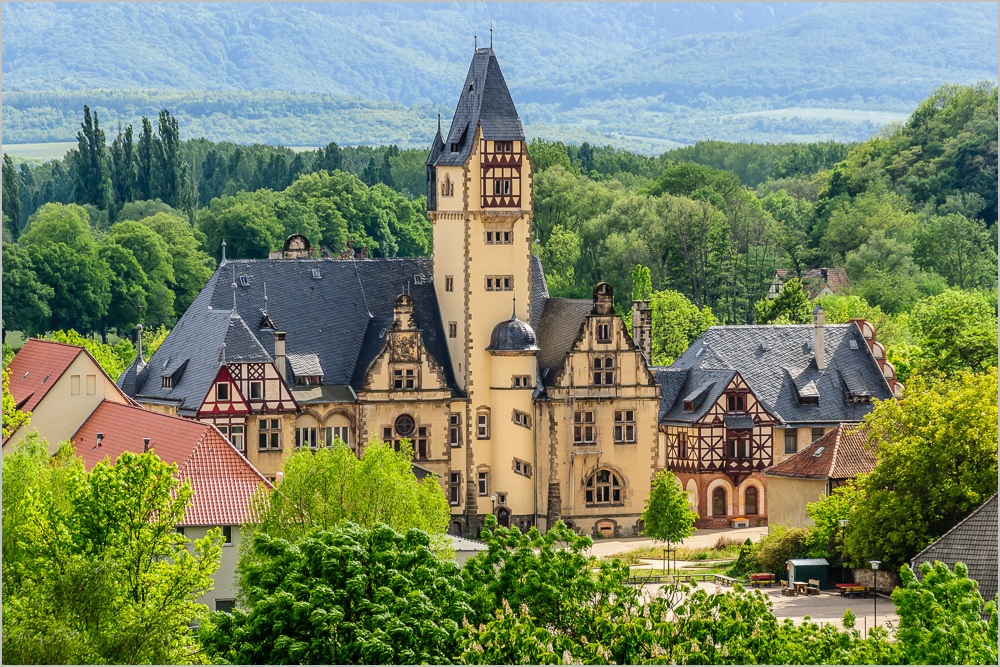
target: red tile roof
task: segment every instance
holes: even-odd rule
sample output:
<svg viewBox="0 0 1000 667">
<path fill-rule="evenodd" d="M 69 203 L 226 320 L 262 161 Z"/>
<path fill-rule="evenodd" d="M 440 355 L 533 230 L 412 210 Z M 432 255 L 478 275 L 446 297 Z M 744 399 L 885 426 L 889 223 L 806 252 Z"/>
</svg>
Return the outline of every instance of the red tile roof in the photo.
<svg viewBox="0 0 1000 667">
<path fill-rule="evenodd" d="M 143 453 L 145 437 L 150 438 L 150 449 L 164 461 L 178 464 L 178 478 L 190 480 L 195 495 L 181 525 L 193 526 L 240 525 L 246 521 L 251 497 L 262 484 L 270 488 L 270 483 L 237 451 L 213 425 L 145 410 L 141 408 L 103 401 L 72 438 L 76 451 L 83 459 L 87 470 L 106 458 L 114 461 L 125 451 Z M 97 432 L 103 433 L 101 448 L 95 448 Z"/>
<path fill-rule="evenodd" d="M 53 341 L 46 341 L 32 338 L 28 340 L 11 361 L 8 367 L 10 371 L 10 392 L 21 410 L 30 411 L 36 407 L 81 352 L 85 352 L 85 348 Z"/>
<path fill-rule="evenodd" d="M 848 287 L 849 281 L 845 268 L 818 268 L 801 271 L 801 281 L 812 299 L 818 297 L 824 286 L 836 293 Z M 775 271 L 782 283 L 796 276 L 795 270 L 779 269 Z"/>
<path fill-rule="evenodd" d="M 765 470 L 764 474 L 771 476 L 816 479 L 831 479 L 838 480 L 849 479 L 861 474 L 871 472 L 875 464 L 875 457 L 867 445 L 868 431 L 854 424 L 842 424 L 791 457 Z"/>
</svg>

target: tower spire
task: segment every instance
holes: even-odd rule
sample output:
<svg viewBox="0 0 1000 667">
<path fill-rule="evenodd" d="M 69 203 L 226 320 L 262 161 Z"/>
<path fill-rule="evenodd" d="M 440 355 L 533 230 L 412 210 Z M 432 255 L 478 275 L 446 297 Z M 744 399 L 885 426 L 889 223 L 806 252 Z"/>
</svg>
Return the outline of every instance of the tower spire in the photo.
<svg viewBox="0 0 1000 667">
<path fill-rule="evenodd" d="M 440 112 L 437 113 L 438 129 L 437 127 L 439 135 L 440 134 L 442 129 L 441 124 L 441 116 Z"/>
<path fill-rule="evenodd" d="M 513 298 L 513 303 L 511 320 L 515 320 L 516 318 L 516 295 L 514 295 Z"/>
<path fill-rule="evenodd" d="M 490 31 L 490 45 L 489 47 L 492 51 L 493 43 L 493 21 L 491 18 Z"/>
<path fill-rule="evenodd" d="M 137 361 L 142 362 L 142 344 L 141 335 L 143 327 L 141 323 L 138 323 L 135 328 L 136 336 L 136 346 L 137 352 L 136 357 Z"/>
<path fill-rule="evenodd" d="M 266 281 L 263 281 L 263 288 L 264 310 L 264 315 L 267 316 L 268 300 L 266 286 Z"/>
<path fill-rule="evenodd" d="M 231 316 L 234 317 L 237 315 L 237 286 L 235 276 L 235 266 L 232 266 L 232 281 L 231 285 L 232 297 L 233 304 L 232 305 L 232 311 Z"/>
<path fill-rule="evenodd" d="M 478 50 L 478 35 L 476 34 L 474 34 L 474 50 Z"/>
<path fill-rule="evenodd" d="M 221 245 L 221 260 L 220 265 L 223 265 L 227 263 L 226 252 L 226 242 L 223 238 Z"/>
</svg>

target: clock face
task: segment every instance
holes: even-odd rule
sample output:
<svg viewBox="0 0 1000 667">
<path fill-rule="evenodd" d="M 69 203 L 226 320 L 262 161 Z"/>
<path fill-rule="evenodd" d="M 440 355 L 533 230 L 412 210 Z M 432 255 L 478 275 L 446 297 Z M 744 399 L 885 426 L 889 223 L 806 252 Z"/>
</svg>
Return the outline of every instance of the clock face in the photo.
<svg viewBox="0 0 1000 667">
<path fill-rule="evenodd" d="M 401 437 L 408 437 L 415 431 L 415 422 L 413 417 L 408 414 L 403 414 L 398 416 L 394 423 L 395 432 Z"/>
</svg>

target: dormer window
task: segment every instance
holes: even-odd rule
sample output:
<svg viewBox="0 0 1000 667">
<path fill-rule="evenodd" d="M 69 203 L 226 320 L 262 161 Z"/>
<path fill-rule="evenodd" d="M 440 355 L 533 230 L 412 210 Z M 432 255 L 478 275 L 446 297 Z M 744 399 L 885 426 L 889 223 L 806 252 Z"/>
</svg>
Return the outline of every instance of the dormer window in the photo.
<svg viewBox="0 0 1000 667">
<path fill-rule="evenodd" d="M 163 376 L 162 379 L 162 388 L 168 388 L 166 389 L 172 388 L 173 384 L 173 377 L 169 376 Z"/>
<path fill-rule="evenodd" d="M 741 393 L 741 394 L 726 394 L 727 404 L 727 412 L 736 412 L 741 413 L 746 411 L 746 395 Z"/>
<path fill-rule="evenodd" d="M 684 400 L 683 410 L 686 412 L 694 412 L 694 401 L 690 400 Z"/>
<path fill-rule="evenodd" d="M 451 143 L 451 152 L 454 153 L 458 153 L 460 150 L 460 145 L 458 142 L 455 142 Z"/>
<path fill-rule="evenodd" d="M 609 386 L 615 384 L 615 357 L 607 356 L 605 357 L 596 357 L 592 359 L 592 371 L 593 385 L 602 385 Z"/>
<path fill-rule="evenodd" d="M 596 338 L 598 343 L 611 343 L 611 326 L 609 322 L 603 321 L 598 323 L 596 329 Z"/>
<path fill-rule="evenodd" d="M 811 405 L 818 406 L 819 402 L 819 395 L 801 395 L 800 398 L 800 405 Z"/>
<path fill-rule="evenodd" d="M 218 383 L 216 386 L 216 401 L 229 401 L 229 387 L 228 383 Z"/>
<path fill-rule="evenodd" d="M 393 370 L 393 390 L 412 390 L 416 388 L 416 370 L 412 368 L 397 368 Z"/>
<path fill-rule="evenodd" d="M 320 376 L 314 375 L 307 375 L 305 376 L 296 376 L 295 378 L 296 384 L 301 385 L 320 385 Z"/>
</svg>

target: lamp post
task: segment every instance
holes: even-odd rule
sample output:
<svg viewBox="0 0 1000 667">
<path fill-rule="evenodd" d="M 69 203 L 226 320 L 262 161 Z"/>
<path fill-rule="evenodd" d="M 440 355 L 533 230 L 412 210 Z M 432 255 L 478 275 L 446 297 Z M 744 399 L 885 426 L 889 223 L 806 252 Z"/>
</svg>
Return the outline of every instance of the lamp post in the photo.
<svg viewBox="0 0 1000 667">
<path fill-rule="evenodd" d="M 874 612 L 874 618 L 873 627 L 877 625 L 877 572 L 881 561 L 875 560 L 871 560 L 870 565 L 873 571 L 873 590 Z"/>
<path fill-rule="evenodd" d="M 497 494 L 493 493 L 490 497 L 492 504 L 492 513 L 495 515 L 496 504 L 497 500 Z"/>
<path fill-rule="evenodd" d="M 846 527 L 848 523 L 848 519 L 840 519 L 839 524 L 841 529 L 842 549 L 842 583 L 846 583 L 846 566 L 845 562 L 846 542 Z"/>
</svg>

